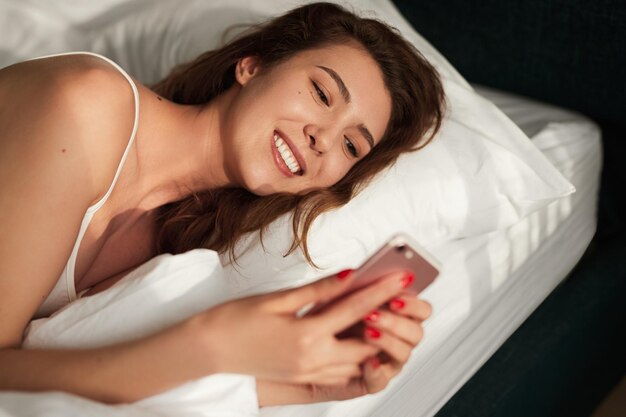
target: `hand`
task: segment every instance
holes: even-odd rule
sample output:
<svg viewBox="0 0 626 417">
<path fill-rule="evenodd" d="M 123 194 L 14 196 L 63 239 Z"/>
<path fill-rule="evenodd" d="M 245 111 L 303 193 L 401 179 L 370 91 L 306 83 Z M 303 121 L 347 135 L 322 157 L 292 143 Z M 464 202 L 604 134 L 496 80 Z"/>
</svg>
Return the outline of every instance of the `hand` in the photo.
<svg viewBox="0 0 626 417">
<path fill-rule="evenodd" d="M 338 336 L 344 340 L 352 338 L 363 338 L 380 349 L 380 354 L 369 358 L 361 364 L 362 375 L 350 379 L 347 383 L 334 385 L 314 384 L 295 384 L 257 379 L 257 390 L 259 406 L 266 406 L 290 404 L 301 404 L 349 399 L 378 392 L 385 388 L 393 377 L 398 374 L 408 359 L 411 351 L 419 342 L 423 335 L 421 323 L 431 315 L 432 309 L 430 304 L 409 294 L 404 294 L 393 299 L 383 308 L 372 311 L 363 321 L 352 326 Z M 369 328 L 375 329 L 380 333 L 379 337 L 373 338 L 367 334 L 376 334 L 370 331 L 364 331 Z"/>
<path fill-rule="evenodd" d="M 406 293 L 388 302 L 386 308 L 373 310 L 364 320 L 366 326 L 362 333 L 365 339 L 373 346 L 380 348 L 382 353 L 368 361 L 364 369 L 363 388 L 369 393 L 374 393 L 383 390 L 392 378 L 399 373 L 409 358 L 412 350 L 418 345 L 423 336 L 422 322 L 431 316 L 432 307 L 428 302 L 421 300 L 410 294 Z"/>
<path fill-rule="evenodd" d="M 352 378 L 362 376 L 361 363 L 381 350 L 373 344 L 360 339 L 339 339 L 334 336 L 359 321 L 372 310 L 399 295 L 403 292 L 404 274 L 394 273 L 333 303 L 318 314 L 297 318 L 295 313 L 312 302 L 324 302 L 335 299 L 349 288 L 352 276 L 342 279 L 332 276 L 300 288 L 231 301 L 203 312 L 194 319 L 205 352 L 210 355 L 215 365 L 213 372 L 241 373 L 253 375 L 259 378 L 282 382 L 327 385 L 345 384 Z"/>
<path fill-rule="evenodd" d="M 404 293 L 390 301 L 383 306 L 370 312 L 361 322 L 357 323 L 339 334 L 340 339 L 361 338 L 380 349 L 380 354 L 367 359 L 362 365 L 363 377 L 351 379 L 348 384 L 337 386 L 330 386 L 312 385 L 299 387 L 301 397 L 308 398 L 313 402 L 350 399 L 356 397 L 381 391 L 388 385 L 389 381 L 399 373 L 408 360 L 412 351 L 419 343 L 423 336 L 422 322 L 431 316 L 432 308 L 428 302 L 419 299 L 409 293 Z"/>
</svg>

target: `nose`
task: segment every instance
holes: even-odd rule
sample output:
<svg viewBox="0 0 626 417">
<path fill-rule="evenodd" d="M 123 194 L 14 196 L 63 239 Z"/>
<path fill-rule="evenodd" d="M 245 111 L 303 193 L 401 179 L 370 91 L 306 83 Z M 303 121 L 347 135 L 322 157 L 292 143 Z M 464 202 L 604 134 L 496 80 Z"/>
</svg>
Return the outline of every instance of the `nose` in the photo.
<svg viewBox="0 0 626 417">
<path fill-rule="evenodd" d="M 308 137 L 310 144 L 310 148 L 319 154 L 325 153 L 329 149 L 331 145 L 331 141 L 330 136 L 327 132 L 323 132 L 322 130 L 311 125 L 306 125 L 304 134 Z"/>
</svg>

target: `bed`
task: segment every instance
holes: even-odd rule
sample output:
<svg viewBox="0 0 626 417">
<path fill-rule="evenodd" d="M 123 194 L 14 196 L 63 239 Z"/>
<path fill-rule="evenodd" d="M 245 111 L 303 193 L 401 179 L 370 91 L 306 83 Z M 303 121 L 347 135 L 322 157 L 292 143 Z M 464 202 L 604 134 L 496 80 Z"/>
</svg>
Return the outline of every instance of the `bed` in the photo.
<svg viewBox="0 0 626 417">
<path fill-rule="evenodd" d="M 254 409 L 253 383 L 247 378 L 221 379 L 222 387 L 210 396 L 199 394 L 211 381 L 197 387 L 173 392 L 135 404 L 112 407 L 60 393 L 0 393 L 0 415 L 95 415 L 134 416 L 167 414 L 188 415 L 337 416 L 433 416 L 562 281 L 580 260 L 595 232 L 602 149 L 599 129 L 593 122 L 580 114 L 481 86 L 469 86 L 452 67 L 439 66 L 449 84 L 459 88 L 458 97 L 476 94 L 494 104 L 519 127 L 534 149 L 576 189 L 576 193 L 566 192 L 566 184 L 558 183 L 562 190 L 507 211 L 496 224 L 466 222 L 443 231 L 438 227 L 416 230 L 415 235 L 423 241 L 428 238 L 428 249 L 447 264 L 441 276 L 423 295 L 433 306 L 436 313 L 425 324 L 425 337 L 402 373 L 381 393 L 349 401 Z M 112 0 L 87 6 L 71 1 L 56 6 L 42 1 L 13 2 L 4 0 L 0 2 L 1 35 L 0 67 L 35 56 L 74 50 L 88 50 L 109 56 L 142 82 L 154 82 L 174 63 L 188 59 L 197 51 L 180 43 L 190 39 L 149 37 L 146 29 L 152 21 L 156 3 L 167 9 L 166 2 L 153 2 Z M 90 309 L 120 314 L 122 310 L 113 311 L 110 306 L 116 294 L 131 305 L 128 279 L 101 295 L 84 299 L 63 314 L 32 324 L 29 334 L 31 346 L 71 345 L 90 323 L 76 321 L 73 328 L 64 317 L 71 313 Z M 260 265 L 259 256 L 243 258 L 243 269 L 254 267 L 258 274 L 252 280 L 226 269 L 226 281 L 219 281 L 234 297 L 294 286 L 316 279 L 320 275 L 301 269 L 302 258 L 287 259 L 285 264 Z M 356 262 L 365 257 L 376 239 L 370 243 L 340 242 Z M 398 19 L 398 13 L 390 2 L 364 2 L 354 4 Z M 217 263 L 215 256 L 206 253 L 191 253 L 186 261 Z M 143 10 L 146 21 L 122 32 L 119 27 L 136 22 L 138 10 Z M 183 310 L 159 322 L 158 326 L 175 319 L 191 312 Z M 191 285 L 206 285 L 207 276 L 200 274 Z M 67 341 L 55 335 L 59 328 L 67 329 Z M 165 297 L 179 303 L 184 290 L 179 297 L 170 292 Z M 338 258 L 320 256 L 327 264 L 334 265 Z M 152 55 L 154 65 L 145 65 L 145 55 Z M 207 300 L 197 300 L 195 307 L 206 307 Z M 119 338 L 133 337 L 131 328 Z M 289 279 L 301 271 L 302 280 Z M 162 47 L 173 41 L 180 42 L 169 48 Z M 251 17 L 258 6 L 250 5 Z M 467 103 L 454 111 L 467 110 Z M 382 224 L 388 233 L 393 226 Z M 159 52 L 159 46 L 170 53 Z M 204 4 L 191 1 L 186 4 Z"/>
<path fill-rule="evenodd" d="M 448 305 L 438 303 L 436 297 L 444 294 L 432 294 L 434 306 L 441 306 L 439 311 L 425 327 L 425 338 L 409 364 L 410 370 L 381 395 L 372 396 L 368 401 L 350 401 L 328 405 L 270 408 L 262 411 L 262 415 L 283 417 L 290 416 L 433 416 L 559 284 L 580 260 L 596 230 L 597 197 L 602 156 L 600 134 L 596 125 L 580 115 L 489 88 L 476 86 L 477 91 L 490 99 L 523 128 L 533 139 L 533 143 L 546 154 L 576 187 L 577 191 L 571 197 L 557 201 L 509 228 L 444 244 L 433 252 L 441 259 L 454 259 L 452 268 L 445 272 L 455 279 L 467 277 L 467 286 L 446 286 Z"/>
</svg>

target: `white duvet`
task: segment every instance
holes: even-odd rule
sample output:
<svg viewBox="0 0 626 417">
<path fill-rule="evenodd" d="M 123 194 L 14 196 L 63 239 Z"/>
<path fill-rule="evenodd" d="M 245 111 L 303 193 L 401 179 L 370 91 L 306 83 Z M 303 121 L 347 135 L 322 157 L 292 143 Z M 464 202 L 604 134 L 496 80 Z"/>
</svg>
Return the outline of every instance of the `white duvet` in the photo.
<svg viewBox="0 0 626 417">
<path fill-rule="evenodd" d="M 27 330 L 24 342 L 24 348 L 85 348 L 106 345 L 129 340 L 153 333 L 194 314 L 237 296 L 223 275 L 219 258 L 214 251 L 199 249 L 179 255 L 162 255 L 139 267 L 108 291 L 80 299 L 50 317 L 33 321 Z M 0 415 L 27 416 L 119 416 L 255 416 L 258 410 L 254 378 L 248 376 L 220 374 L 201 379 L 129 406 L 108 406 L 64 393 L 0 393 Z"/>
</svg>

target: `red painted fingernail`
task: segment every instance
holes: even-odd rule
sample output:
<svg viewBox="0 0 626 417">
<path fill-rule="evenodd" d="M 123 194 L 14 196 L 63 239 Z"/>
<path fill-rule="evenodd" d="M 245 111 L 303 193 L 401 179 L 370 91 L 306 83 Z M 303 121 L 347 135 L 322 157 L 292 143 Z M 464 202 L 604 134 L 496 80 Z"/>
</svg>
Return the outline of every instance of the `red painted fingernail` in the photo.
<svg viewBox="0 0 626 417">
<path fill-rule="evenodd" d="M 402 288 L 408 288 L 414 280 L 414 275 L 411 273 L 409 272 L 402 278 L 401 283 Z"/>
<path fill-rule="evenodd" d="M 405 307 L 405 302 L 401 299 L 393 299 L 389 304 L 389 305 L 391 309 L 396 311 L 400 310 Z"/>
<path fill-rule="evenodd" d="M 374 357 L 370 359 L 370 363 L 373 368 L 376 369 L 380 366 L 380 359 L 378 357 Z"/>
<path fill-rule="evenodd" d="M 376 310 L 374 310 L 364 319 L 367 321 L 372 322 L 376 322 L 379 320 L 380 316 L 380 312 Z"/>
<path fill-rule="evenodd" d="M 343 270 L 337 274 L 337 278 L 340 280 L 344 280 L 354 271 L 351 269 L 347 269 Z"/>
<path fill-rule="evenodd" d="M 376 329 L 371 327 L 367 327 L 364 332 L 366 337 L 374 339 L 377 339 L 381 337 L 381 333 L 380 331 Z"/>
</svg>

